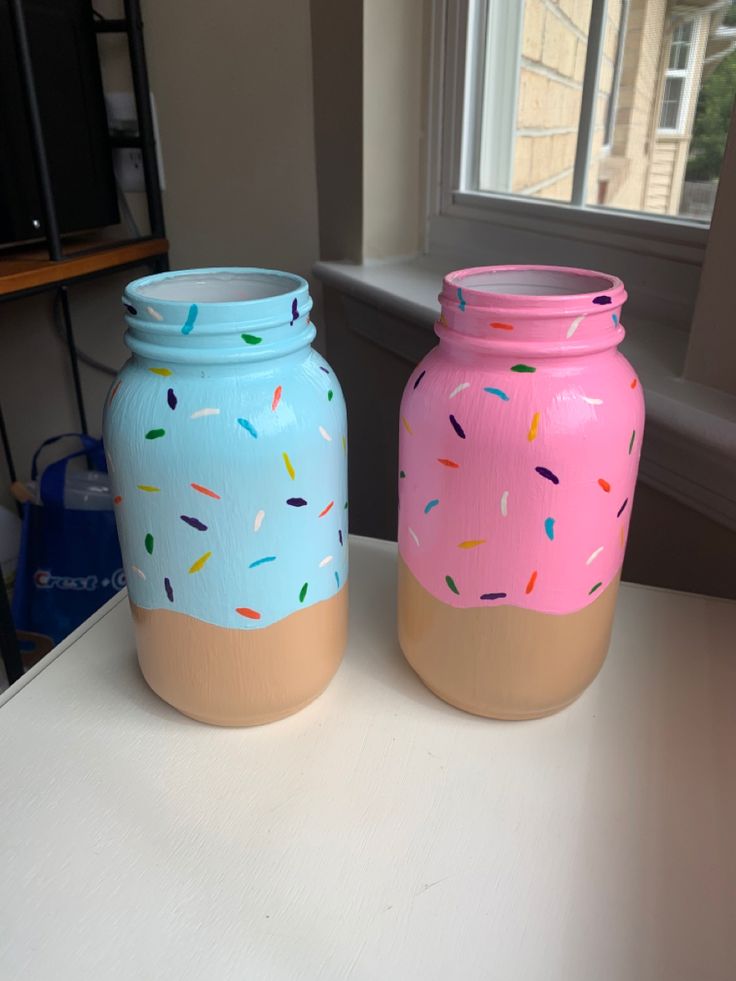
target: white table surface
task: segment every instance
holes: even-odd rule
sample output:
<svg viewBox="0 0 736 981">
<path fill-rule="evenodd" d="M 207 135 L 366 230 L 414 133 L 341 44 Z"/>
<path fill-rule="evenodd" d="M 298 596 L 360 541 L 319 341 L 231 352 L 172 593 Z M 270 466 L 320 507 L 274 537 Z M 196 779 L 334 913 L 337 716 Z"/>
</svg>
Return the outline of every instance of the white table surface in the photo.
<svg viewBox="0 0 736 981">
<path fill-rule="evenodd" d="M 351 540 L 351 634 L 346 660 L 325 695 L 300 714 L 263 728 L 226 730 L 197 724 L 176 713 L 149 691 L 137 670 L 127 601 L 117 597 L 0 699 L 0 977 L 5 981 L 159 979 L 547 979 L 610 981 L 736 979 L 736 603 L 630 585 L 622 586 L 611 653 L 599 678 L 579 701 L 559 715 L 528 723 L 490 722 L 459 712 L 430 695 L 402 659 L 395 638 L 395 544 Z"/>
</svg>

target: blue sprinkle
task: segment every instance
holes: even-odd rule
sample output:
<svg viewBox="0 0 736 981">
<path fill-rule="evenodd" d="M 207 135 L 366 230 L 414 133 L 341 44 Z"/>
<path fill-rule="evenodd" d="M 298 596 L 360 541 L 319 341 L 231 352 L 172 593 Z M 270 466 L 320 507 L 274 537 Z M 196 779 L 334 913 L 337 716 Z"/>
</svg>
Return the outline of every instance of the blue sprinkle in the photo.
<svg viewBox="0 0 736 981">
<path fill-rule="evenodd" d="M 486 387 L 488 388 L 484 388 L 484 391 L 495 396 L 496 396 L 504 401 L 509 401 L 509 396 L 503 391 L 497 388 Z"/>
<path fill-rule="evenodd" d="M 337 571 L 336 570 L 334 574 L 336 582 L 338 589 L 340 586 L 340 579 L 339 575 Z"/>
<path fill-rule="evenodd" d="M 238 418 L 238 423 L 251 434 L 254 438 L 258 438 L 258 434 L 254 426 L 247 420 L 242 418 Z"/>
<path fill-rule="evenodd" d="M 539 475 L 552 482 L 553 484 L 558 485 L 560 481 L 559 482 L 559 477 L 546 467 L 539 466 L 534 469 Z"/>
<path fill-rule="evenodd" d="M 329 374 L 329 370 L 326 368 L 322 366 L 320 366 L 320 370 L 324 372 L 325 373 Z"/>
<path fill-rule="evenodd" d="M 192 304 L 189 309 L 186 321 L 181 330 L 182 334 L 187 335 L 191 333 L 194 327 L 196 318 L 198 313 L 198 308 L 197 304 Z"/>
<path fill-rule="evenodd" d="M 550 540 L 554 540 L 554 529 L 555 519 L 551 517 L 546 518 L 544 523 L 545 531 L 547 536 Z"/>
<path fill-rule="evenodd" d="M 464 312 L 466 306 L 466 302 L 462 295 L 462 289 L 458 287 L 457 294 L 461 312 Z"/>
<path fill-rule="evenodd" d="M 339 542 L 342 547 L 343 544 L 343 537 L 341 529 L 339 529 L 338 532 Z"/>
<path fill-rule="evenodd" d="M 276 556 L 267 556 L 250 563 L 249 569 L 252 569 L 265 563 L 269 563 L 275 561 Z"/>
<path fill-rule="evenodd" d="M 618 325 L 618 318 L 617 314 L 613 313 L 612 316 L 612 320 L 615 327 L 619 326 Z"/>
<path fill-rule="evenodd" d="M 427 514 L 435 507 L 440 503 L 438 499 L 433 499 L 428 502 L 425 507 L 424 513 Z"/>
</svg>

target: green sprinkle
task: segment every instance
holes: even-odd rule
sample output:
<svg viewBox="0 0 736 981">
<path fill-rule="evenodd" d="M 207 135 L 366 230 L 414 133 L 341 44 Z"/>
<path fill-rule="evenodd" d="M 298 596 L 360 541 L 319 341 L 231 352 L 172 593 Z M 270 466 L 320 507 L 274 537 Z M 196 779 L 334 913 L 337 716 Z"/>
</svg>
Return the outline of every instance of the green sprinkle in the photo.
<svg viewBox="0 0 736 981">
<path fill-rule="evenodd" d="M 588 595 L 590 595 L 593 593 L 602 586 L 602 582 L 598 582 L 591 588 Z"/>
<path fill-rule="evenodd" d="M 399 477 L 401 478 L 405 478 L 406 476 L 405 471 L 401 470 L 400 469 Z"/>
<path fill-rule="evenodd" d="M 535 367 L 524 364 L 518 364 L 511 367 L 512 371 L 520 373 L 533 373 L 537 370 Z"/>
<path fill-rule="evenodd" d="M 148 554 L 151 555 L 154 549 L 154 539 L 152 534 L 147 533 L 145 537 L 145 548 Z"/>
<path fill-rule="evenodd" d="M 334 398 L 333 397 L 334 394 L 332 390 L 329 390 L 327 394 L 328 401 L 330 401 Z"/>
<path fill-rule="evenodd" d="M 159 438 L 165 435 L 165 429 L 152 429 L 146 433 L 145 438 L 151 440 Z"/>
<path fill-rule="evenodd" d="M 629 456 L 631 454 L 633 447 L 636 433 L 633 429 L 632 432 L 628 449 Z"/>
<path fill-rule="evenodd" d="M 346 501 L 344 505 L 344 509 L 347 509 L 348 507 L 348 502 Z"/>
<path fill-rule="evenodd" d="M 241 335 L 242 340 L 247 344 L 252 345 L 256 345 L 262 342 L 262 337 L 250 334 L 245 333 Z"/>
<path fill-rule="evenodd" d="M 452 577 L 448 575 L 445 578 L 446 583 L 450 590 L 457 595 L 460 595 L 457 587 Z"/>
<path fill-rule="evenodd" d="M 305 582 L 302 587 L 299 594 L 299 599 L 300 603 L 303 603 L 306 597 L 308 589 L 308 582 Z"/>
</svg>

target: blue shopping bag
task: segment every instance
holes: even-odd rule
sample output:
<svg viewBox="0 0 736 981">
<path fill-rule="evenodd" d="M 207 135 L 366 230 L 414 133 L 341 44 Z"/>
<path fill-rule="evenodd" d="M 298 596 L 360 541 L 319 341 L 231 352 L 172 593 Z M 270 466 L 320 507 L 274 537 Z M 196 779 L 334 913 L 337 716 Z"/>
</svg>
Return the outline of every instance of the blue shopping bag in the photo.
<svg viewBox="0 0 736 981">
<path fill-rule="evenodd" d="M 41 506 L 28 501 L 23 506 L 23 527 L 12 609 L 16 629 L 45 636 L 57 644 L 125 585 L 113 510 L 78 510 L 64 507 L 64 491 L 67 464 L 71 459 L 85 455 L 93 469 L 107 471 L 101 440 L 81 434 L 64 434 L 45 441 L 33 457 L 31 478 L 37 480 L 39 455 L 46 446 L 66 437 L 78 438 L 84 448 L 48 465 L 42 472 L 39 488 Z"/>
</svg>

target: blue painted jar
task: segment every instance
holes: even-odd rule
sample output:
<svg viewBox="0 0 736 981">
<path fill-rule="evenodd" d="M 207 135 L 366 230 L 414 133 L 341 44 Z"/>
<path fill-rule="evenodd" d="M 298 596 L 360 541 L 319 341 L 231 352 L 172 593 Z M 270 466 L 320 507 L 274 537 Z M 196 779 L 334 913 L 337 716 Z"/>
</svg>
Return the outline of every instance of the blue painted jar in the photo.
<svg viewBox="0 0 736 981">
<path fill-rule="evenodd" d="M 104 435 L 141 671 L 161 698 L 192 718 L 223 725 L 261 724 L 290 714 L 313 700 L 326 686 L 340 663 L 347 631 L 347 437 L 344 399 L 332 369 L 310 345 L 316 333 L 309 316 L 312 304 L 304 278 L 271 270 L 228 268 L 170 272 L 133 281 L 123 295 L 128 327 L 124 341 L 133 354 L 112 386 L 105 408 Z"/>
</svg>

